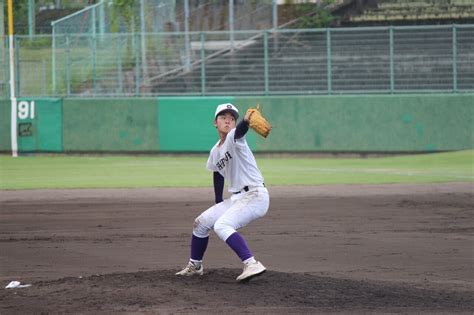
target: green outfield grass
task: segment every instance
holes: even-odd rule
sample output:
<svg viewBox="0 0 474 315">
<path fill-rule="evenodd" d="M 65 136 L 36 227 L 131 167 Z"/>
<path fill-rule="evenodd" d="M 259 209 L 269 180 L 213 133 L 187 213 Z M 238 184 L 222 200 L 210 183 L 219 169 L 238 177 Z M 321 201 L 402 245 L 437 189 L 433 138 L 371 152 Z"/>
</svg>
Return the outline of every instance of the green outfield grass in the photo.
<svg viewBox="0 0 474 315">
<path fill-rule="evenodd" d="M 108 156 L 104 157 L 88 156 L 33 156 L 14 158 L 7 156 L 0 156 L 0 189 L 83 188 L 107 188 L 180 187 L 203 187 L 212 185 L 212 175 L 204 168 L 208 156 L 194 157 Z M 457 152 L 376 158 L 271 158 L 257 157 L 257 161 L 268 185 L 300 185 L 410 183 L 469 182 L 474 182 L 474 150 Z"/>
</svg>

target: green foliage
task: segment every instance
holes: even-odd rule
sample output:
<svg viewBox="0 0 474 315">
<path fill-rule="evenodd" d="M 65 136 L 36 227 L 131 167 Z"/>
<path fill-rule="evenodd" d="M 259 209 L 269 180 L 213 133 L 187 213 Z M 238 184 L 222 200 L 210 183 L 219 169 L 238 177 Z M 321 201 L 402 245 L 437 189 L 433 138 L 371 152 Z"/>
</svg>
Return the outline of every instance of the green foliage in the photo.
<svg viewBox="0 0 474 315">
<path fill-rule="evenodd" d="M 12 2 L 12 7 L 14 24 L 23 23 L 27 23 L 28 17 L 28 1 L 26 0 L 15 0 L 13 1 Z M 4 21 L 5 33 L 8 33 L 8 0 L 3 0 L 4 2 Z M 16 30 L 15 33 L 17 33 Z"/>
<path fill-rule="evenodd" d="M 123 20 L 129 33 L 132 33 L 132 30 L 134 30 L 134 14 L 135 0 L 115 0 L 113 3 L 112 9 L 111 28 L 111 32 L 116 33 L 120 32 L 120 21 Z M 133 54 L 132 47 L 134 47 L 132 37 L 127 37 L 126 50 L 124 57 L 124 64 L 135 62 L 133 61 Z"/>
<path fill-rule="evenodd" d="M 29 10 L 28 0 L 13 0 L 12 3 L 13 19 L 16 26 L 20 25 L 24 26 L 20 28 L 16 27 L 15 30 L 15 34 L 26 34 L 27 27 L 23 27 L 28 24 L 28 8 Z M 78 9 L 83 8 L 89 5 L 95 4 L 98 0 L 60 0 L 60 8 L 74 8 Z M 53 0 L 34 0 L 35 4 L 35 13 L 39 12 L 40 7 L 44 6 L 48 6 L 57 3 Z M 4 21 L 5 33 L 9 32 L 8 31 L 8 0 L 3 0 L 4 6 Z"/>
<path fill-rule="evenodd" d="M 300 28 L 322 28 L 329 27 L 336 18 L 327 7 L 328 5 L 332 4 L 335 0 L 324 0 L 321 4 L 317 6 L 311 3 L 302 4 L 297 6 L 297 12 L 300 17 L 300 22 L 298 26 Z"/>
<path fill-rule="evenodd" d="M 20 47 L 23 49 L 38 49 L 45 48 L 50 49 L 50 48 L 52 44 L 52 37 L 38 37 L 38 36 L 33 39 L 26 39 L 23 37 L 20 39 L 18 39 L 18 44 L 22 46 Z"/>
<path fill-rule="evenodd" d="M 134 12 L 135 0 L 115 0 L 113 3 L 112 9 L 111 32 L 119 32 L 120 23 L 121 17 L 129 30 L 133 29 L 132 25 L 134 21 Z"/>
</svg>

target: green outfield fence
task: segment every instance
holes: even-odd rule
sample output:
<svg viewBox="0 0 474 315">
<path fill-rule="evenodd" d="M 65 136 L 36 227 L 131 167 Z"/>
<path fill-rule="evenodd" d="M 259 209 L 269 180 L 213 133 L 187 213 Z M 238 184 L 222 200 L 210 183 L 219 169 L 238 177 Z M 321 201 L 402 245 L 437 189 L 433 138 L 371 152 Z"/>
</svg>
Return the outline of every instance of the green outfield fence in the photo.
<svg viewBox="0 0 474 315">
<path fill-rule="evenodd" d="M 474 89 L 474 25 L 441 25 L 435 26 L 377 27 L 314 29 L 273 29 L 246 31 L 174 32 L 119 34 L 60 34 L 53 36 L 15 36 L 16 56 L 16 85 L 18 97 L 109 97 L 256 95 L 381 94 L 433 93 L 472 93 Z M 4 98 L 8 98 L 8 50 L 4 50 L 1 89 Z"/>
<path fill-rule="evenodd" d="M 474 93 L 444 94 L 369 95 L 252 96 L 243 96 L 120 98 L 20 98 L 18 117 L 18 147 L 20 153 L 41 152 L 66 153 L 109 153 L 208 152 L 216 142 L 218 138 L 213 122 L 215 109 L 218 104 L 233 102 L 243 114 L 248 107 L 259 103 L 264 114 L 273 125 L 272 134 L 266 139 L 253 132 L 248 132 L 247 141 L 255 152 L 373 152 L 394 153 L 433 152 L 474 149 Z M 0 152 L 11 151 L 10 123 L 11 111 L 10 100 L 0 100 Z"/>
</svg>

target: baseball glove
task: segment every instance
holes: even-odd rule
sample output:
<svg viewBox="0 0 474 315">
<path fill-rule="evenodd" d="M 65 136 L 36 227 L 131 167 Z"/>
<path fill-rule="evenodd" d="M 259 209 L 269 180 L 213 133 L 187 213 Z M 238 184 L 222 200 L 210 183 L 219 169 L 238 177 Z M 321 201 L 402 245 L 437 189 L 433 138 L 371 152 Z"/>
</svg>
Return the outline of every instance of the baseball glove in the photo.
<svg viewBox="0 0 474 315">
<path fill-rule="evenodd" d="M 249 126 L 256 132 L 262 136 L 266 138 L 269 134 L 272 128 L 270 124 L 261 113 L 258 105 L 257 104 L 257 108 L 249 108 L 247 111 L 246 116 L 248 116 Z"/>
</svg>

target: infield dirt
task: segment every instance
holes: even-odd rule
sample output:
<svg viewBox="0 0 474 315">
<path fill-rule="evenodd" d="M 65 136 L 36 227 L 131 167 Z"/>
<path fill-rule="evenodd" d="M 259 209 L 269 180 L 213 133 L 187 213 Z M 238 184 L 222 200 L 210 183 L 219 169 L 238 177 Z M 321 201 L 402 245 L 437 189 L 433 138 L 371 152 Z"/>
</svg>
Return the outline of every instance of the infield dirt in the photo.
<svg viewBox="0 0 474 315">
<path fill-rule="evenodd" d="M 246 284 L 240 284 L 235 281 L 242 268 L 237 256 L 213 233 L 205 257 L 205 275 L 197 278 L 178 278 L 173 274 L 187 263 L 193 219 L 212 204 L 213 189 L 129 189 L 0 191 L 0 314 L 60 313 L 185 314 L 205 314 L 396 313 L 474 313 L 474 271 L 473 267 L 474 225 L 474 183 L 426 185 L 373 185 L 269 187 L 271 203 L 268 215 L 241 230 L 257 258 L 269 269 L 266 273 Z M 33 285 L 29 288 L 3 289 L 12 280 Z"/>
</svg>

